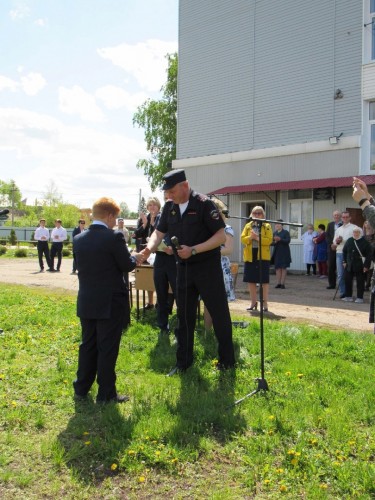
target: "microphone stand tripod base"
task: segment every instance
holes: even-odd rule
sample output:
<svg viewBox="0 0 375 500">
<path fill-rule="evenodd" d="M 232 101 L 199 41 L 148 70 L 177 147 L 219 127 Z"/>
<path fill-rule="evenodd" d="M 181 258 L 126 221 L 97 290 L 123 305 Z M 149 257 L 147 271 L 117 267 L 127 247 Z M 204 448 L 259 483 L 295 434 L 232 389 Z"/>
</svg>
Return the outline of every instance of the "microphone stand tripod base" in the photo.
<svg viewBox="0 0 375 500">
<path fill-rule="evenodd" d="M 267 381 L 263 378 L 257 378 L 256 380 L 258 381 L 258 385 L 257 389 L 256 389 L 250 393 L 238 400 L 233 403 L 233 407 L 237 405 L 246 399 L 255 395 L 256 394 L 261 391 L 268 391 L 269 389 Z"/>
</svg>

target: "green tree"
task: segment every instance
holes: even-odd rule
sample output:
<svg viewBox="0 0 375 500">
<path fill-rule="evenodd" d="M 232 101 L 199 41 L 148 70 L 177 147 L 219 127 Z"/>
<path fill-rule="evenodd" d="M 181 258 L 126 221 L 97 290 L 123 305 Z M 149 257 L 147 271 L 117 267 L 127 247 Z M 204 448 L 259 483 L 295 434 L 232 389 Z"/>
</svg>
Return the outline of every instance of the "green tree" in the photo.
<svg viewBox="0 0 375 500">
<path fill-rule="evenodd" d="M 51 207 L 56 206 L 62 204 L 62 196 L 59 192 L 57 186 L 53 180 L 50 180 L 48 184 L 46 186 L 46 190 L 43 194 L 44 198 L 46 204 Z"/>
<path fill-rule="evenodd" d="M 22 196 L 20 191 L 13 180 L 10 180 L 10 182 L 7 182 L 0 180 L 0 207 L 11 207 L 18 208 L 21 204 L 21 200 Z"/>
<path fill-rule="evenodd" d="M 167 79 L 166 84 L 162 86 L 161 90 L 163 94 L 162 99 L 157 101 L 149 99 L 142 104 L 137 110 L 133 117 L 133 124 L 137 124 L 140 128 L 144 128 L 145 132 L 145 140 L 147 149 L 151 154 L 151 159 L 140 159 L 137 163 L 137 168 L 143 169 L 153 191 L 162 185 L 162 176 L 171 169 L 171 163 L 176 157 L 177 108 L 177 78 L 178 58 L 177 53 L 166 55 L 168 60 Z"/>
<path fill-rule="evenodd" d="M 125 218 L 129 218 L 130 210 L 126 202 L 120 202 L 120 217 Z"/>
<path fill-rule="evenodd" d="M 59 203 L 55 206 L 47 206 L 43 207 L 42 216 L 46 219 L 46 223 L 47 227 L 52 228 L 54 227 L 54 221 L 61 218 L 63 227 L 68 228 L 75 227 L 77 224 L 77 222 L 81 216 L 81 211 L 76 205 Z"/>
</svg>

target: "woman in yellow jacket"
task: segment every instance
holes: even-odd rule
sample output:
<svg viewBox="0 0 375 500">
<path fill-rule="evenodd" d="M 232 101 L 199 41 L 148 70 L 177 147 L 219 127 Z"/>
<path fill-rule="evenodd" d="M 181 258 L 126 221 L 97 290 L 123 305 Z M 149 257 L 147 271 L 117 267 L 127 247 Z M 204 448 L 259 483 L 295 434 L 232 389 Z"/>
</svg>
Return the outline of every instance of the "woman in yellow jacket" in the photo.
<svg viewBox="0 0 375 500">
<path fill-rule="evenodd" d="M 248 311 L 256 310 L 258 305 L 257 300 L 257 283 L 260 283 L 259 262 L 259 229 L 257 221 L 251 221 L 245 226 L 241 236 L 241 241 L 245 246 L 243 256 L 245 264 L 243 281 L 248 283 L 251 303 Z M 263 311 L 268 311 L 269 274 L 270 260 L 270 246 L 273 240 L 273 234 L 272 229 L 269 223 L 263 223 L 261 227 L 261 239 L 262 273 L 263 295 Z M 250 217 L 261 219 L 265 219 L 265 214 L 264 209 L 260 206 L 255 206 L 252 210 Z"/>
</svg>

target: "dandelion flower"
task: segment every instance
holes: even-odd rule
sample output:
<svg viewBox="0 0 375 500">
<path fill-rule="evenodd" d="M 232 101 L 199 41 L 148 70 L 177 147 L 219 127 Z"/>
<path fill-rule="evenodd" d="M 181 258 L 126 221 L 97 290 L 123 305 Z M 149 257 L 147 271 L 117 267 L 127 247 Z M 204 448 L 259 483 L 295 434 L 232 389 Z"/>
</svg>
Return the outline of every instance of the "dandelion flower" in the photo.
<svg viewBox="0 0 375 500">
<path fill-rule="evenodd" d="M 329 486 L 325 483 L 321 483 L 319 487 L 322 489 L 327 489 L 328 487 Z"/>
<path fill-rule="evenodd" d="M 293 458 L 291 461 L 291 463 L 294 467 L 295 466 L 298 464 L 298 460 L 297 458 Z"/>
<path fill-rule="evenodd" d="M 286 377 L 287 376 L 290 376 L 292 374 L 290 373 L 292 372 L 289 371 L 285 372 Z"/>
<path fill-rule="evenodd" d="M 297 377 L 301 379 L 302 378 L 305 376 L 301 373 L 300 373 L 296 375 L 298 376 Z"/>
<path fill-rule="evenodd" d="M 91 441 L 86 441 L 84 444 L 87 446 L 89 446 L 91 443 Z"/>
<path fill-rule="evenodd" d="M 290 455 L 295 455 L 296 451 L 295 453 L 295 450 L 291 449 L 289 450 L 288 450 L 287 454 Z"/>
<path fill-rule="evenodd" d="M 83 431 L 83 435 L 89 435 L 89 432 L 85 431 L 84 433 Z"/>
<path fill-rule="evenodd" d="M 285 492 L 287 491 L 287 487 L 285 485 L 281 485 L 279 489 L 281 492 Z"/>
<path fill-rule="evenodd" d="M 284 471 L 285 470 L 281 468 L 277 468 L 279 469 L 276 469 L 276 471 L 278 474 L 282 474 Z"/>
<path fill-rule="evenodd" d="M 145 477 L 144 476 L 140 476 L 138 479 L 138 480 L 140 483 L 145 482 Z"/>
<path fill-rule="evenodd" d="M 271 415 L 267 418 L 270 420 L 274 420 L 275 418 L 275 416 L 273 415 Z"/>
<path fill-rule="evenodd" d="M 111 466 L 111 470 L 114 471 L 118 468 L 118 465 L 115 463 L 114 462 Z"/>
<path fill-rule="evenodd" d="M 155 455 L 158 456 L 160 456 L 160 451 L 155 451 Z"/>
<path fill-rule="evenodd" d="M 134 455 L 135 453 L 135 451 L 133 450 L 128 450 L 128 455 Z"/>
</svg>

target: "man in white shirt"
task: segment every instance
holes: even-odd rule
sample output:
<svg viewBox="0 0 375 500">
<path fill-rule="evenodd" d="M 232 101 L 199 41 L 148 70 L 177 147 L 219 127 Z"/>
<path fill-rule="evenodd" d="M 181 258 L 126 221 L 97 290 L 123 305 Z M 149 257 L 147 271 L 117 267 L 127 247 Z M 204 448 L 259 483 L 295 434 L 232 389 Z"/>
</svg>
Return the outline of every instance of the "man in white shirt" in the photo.
<svg viewBox="0 0 375 500">
<path fill-rule="evenodd" d="M 50 271 L 51 269 L 51 265 L 49 247 L 48 243 L 49 239 L 49 230 L 45 227 L 46 223 L 45 219 L 41 218 L 39 222 L 39 226 L 35 230 L 34 238 L 37 242 L 38 257 L 39 261 L 40 268 L 40 272 L 44 271 L 43 255 L 45 256 L 46 262 Z"/>
<path fill-rule="evenodd" d="M 122 233 L 124 236 L 126 244 L 128 244 L 129 240 L 129 232 L 125 226 L 124 225 L 124 219 L 122 218 L 118 218 L 117 223 L 117 227 L 115 230 Z"/>
<path fill-rule="evenodd" d="M 54 267 L 54 259 L 57 254 L 58 259 L 56 270 L 58 272 L 60 272 L 61 263 L 62 259 L 63 241 L 67 240 L 67 231 L 62 226 L 62 221 L 59 219 L 55 219 L 55 228 L 52 230 L 51 235 L 52 246 L 51 247 L 51 269 L 53 273 Z"/>
<path fill-rule="evenodd" d="M 351 218 L 349 212 L 345 211 L 341 214 L 342 224 L 335 232 L 334 238 L 332 246 L 331 246 L 333 250 L 336 250 L 336 257 L 337 275 L 338 283 L 340 294 L 340 298 L 345 298 L 345 281 L 344 277 L 343 254 L 343 248 L 348 238 L 353 237 L 353 229 L 357 227 L 350 222 Z"/>
</svg>

